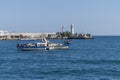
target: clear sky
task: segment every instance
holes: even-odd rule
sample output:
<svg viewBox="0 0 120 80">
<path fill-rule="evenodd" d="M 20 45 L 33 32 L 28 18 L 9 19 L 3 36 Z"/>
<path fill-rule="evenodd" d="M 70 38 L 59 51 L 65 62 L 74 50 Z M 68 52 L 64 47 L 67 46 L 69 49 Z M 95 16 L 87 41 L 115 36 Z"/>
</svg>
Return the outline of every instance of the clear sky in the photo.
<svg viewBox="0 0 120 80">
<path fill-rule="evenodd" d="M 70 24 L 74 24 L 75 26 L 75 32 L 80 33 L 89 33 L 95 35 L 120 35 L 120 0 L 0 0 L 0 29 L 5 30 L 7 30 L 11 32 L 56 32 L 61 31 L 61 27 L 63 24 L 64 28 L 64 31 L 69 31 L 70 29 Z"/>
</svg>

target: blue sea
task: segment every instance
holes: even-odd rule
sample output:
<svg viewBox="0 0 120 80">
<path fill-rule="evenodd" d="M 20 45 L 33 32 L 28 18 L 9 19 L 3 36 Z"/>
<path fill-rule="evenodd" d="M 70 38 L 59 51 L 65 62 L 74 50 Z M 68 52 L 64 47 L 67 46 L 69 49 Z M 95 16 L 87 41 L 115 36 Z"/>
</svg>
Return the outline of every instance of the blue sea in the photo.
<svg viewBox="0 0 120 80">
<path fill-rule="evenodd" d="M 46 51 L 48 50 L 38 51 L 21 51 L 17 50 L 16 45 L 19 42 L 16 40 L 0 41 L 0 80 L 120 80 L 120 37 L 118 36 L 96 36 L 95 39 L 84 39 L 72 40 L 72 42 L 70 46 L 70 49 L 66 50 L 54 50 Z M 64 40 L 56 40 L 55 41 L 61 42 Z"/>
</svg>

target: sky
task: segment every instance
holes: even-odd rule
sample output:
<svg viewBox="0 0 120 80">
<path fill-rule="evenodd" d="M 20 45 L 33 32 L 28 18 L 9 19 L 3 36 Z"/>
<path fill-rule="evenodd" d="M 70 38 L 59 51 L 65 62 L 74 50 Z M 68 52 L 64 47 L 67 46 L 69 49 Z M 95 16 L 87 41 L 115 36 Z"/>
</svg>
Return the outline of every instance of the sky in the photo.
<svg viewBox="0 0 120 80">
<path fill-rule="evenodd" d="M 0 0 L 0 30 L 6 30 L 10 32 L 48 32 L 46 33 L 53 32 L 61 32 L 62 28 L 63 25 L 64 27 L 64 31 L 70 31 L 70 25 L 73 24 L 75 25 L 75 32 L 78 33 L 89 33 L 93 35 L 120 35 L 120 0 Z"/>
</svg>

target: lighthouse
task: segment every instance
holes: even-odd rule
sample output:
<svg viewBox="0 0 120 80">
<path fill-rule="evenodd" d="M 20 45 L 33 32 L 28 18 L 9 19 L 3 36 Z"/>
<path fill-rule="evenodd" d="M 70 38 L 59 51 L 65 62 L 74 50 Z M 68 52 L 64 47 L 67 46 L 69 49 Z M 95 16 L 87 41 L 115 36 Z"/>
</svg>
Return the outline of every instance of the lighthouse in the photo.
<svg viewBox="0 0 120 80">
<path fill-rule="evenodd" d="M 75 34 L 74 29 L 74 24 L 71 24 L 70 28 L 71 26 L 71 34 Z"/>
</svg>

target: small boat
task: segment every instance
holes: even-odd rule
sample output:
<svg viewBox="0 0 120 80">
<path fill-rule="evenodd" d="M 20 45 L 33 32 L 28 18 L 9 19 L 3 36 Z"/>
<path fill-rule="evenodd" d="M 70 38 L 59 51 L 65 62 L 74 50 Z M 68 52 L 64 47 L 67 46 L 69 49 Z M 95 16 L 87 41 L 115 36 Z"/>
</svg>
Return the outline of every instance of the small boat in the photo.
<svg viewBox="0 0 120 80">
<path fill-rule="evenodd" d="M 45 37 L 43 40 L 43 42 L 37 42 L 31 43 L 21 44 L 17 44 L 17 46 L 16 46 L 19 50 L 24 51 L 28 51 L 41 50 L 47 50 L 60 49 L 68 49 L 69 47 L 70 42 L 68 41 L 63 42 L 65 43 L 53 43 L 47 40 L 46 39 Z"/>
</svg>

